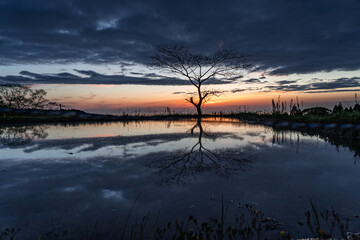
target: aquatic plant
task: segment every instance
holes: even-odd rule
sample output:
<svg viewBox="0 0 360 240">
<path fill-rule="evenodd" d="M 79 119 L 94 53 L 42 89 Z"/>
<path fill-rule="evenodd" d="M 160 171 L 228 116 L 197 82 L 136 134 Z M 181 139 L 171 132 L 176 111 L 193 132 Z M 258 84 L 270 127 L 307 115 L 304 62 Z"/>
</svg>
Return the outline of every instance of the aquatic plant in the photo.
<svg viewBox="0 0 360 240">
<path fill-rule="evenodd" d="M 158 215 L 152 222 L 149 215 L 143 216 L 140 222 L 136 220 L 133 224 L 129 225 L 130 217 L 135 206 L 136 200 L 133 204 L 126 217 L 123 227 L 119 229 L 119 239 L 138 240 L 148 239 L 155 240 L 220 240 L 224 239 L 235 240 L 251 240 L 272 239 L 287 240 L 294 239 L 281 223 L 274 218 L 266 217 L 264 213 L 256 208 L 251 204 L 239 204 L 240 213 L 233 219 L 229 219 L 228 214 L 228 206 L 222 198 L 221 202 L 220 215 L 217 217 L 211 217 L 200 222 L 195 216 L 189 216 L 187 220 L 175 220 L 170 221 L 164 226 L 158 226 Z M 348 232 L 349 226 L 349 218 L 343 219 L 337 211 L 333 208 L 320 211 L 313 200 L 310 200 L 310 210 L 305 212 L 305 221 L 298 221 L 299 225 L 307 227 L 311 235 L 302 234 L 307 237 L 312 237 L 316 239 L 332 239 L 338 237 L 345 239 L 359 239 L 359 234 Z M 68 231 L 63 229 L 55 229 L 43 234 L 39 234 L 37 239 L 58 240 L 73 239 L 68 237 Z M 3 230 L 0 227 L 0 240 L 18 240 L 17 235 L 21 229 L 7 228 Z M 97 222 L 93 228 L 90 234 L 84 238 L 90 240 L 97 239 Z"/>
<path fill-rule="evenodd" d="M 311 210 L 305 212 L 306 220 L 306 225 L 310 231 L 313 237 L 321 239 L 329 239 L 338 235 L 345 239 L 349 239 L 348 238 L 347 234 L 349 226 L 349 218 L 346 218 L 345 221 L 341 219 L 339 214 L 333 207 L 331 210 L 327 210 L 320 212 L 319 211 L 314 201 L 310 199 Z M 305 223 L 300 221 L 299 221 L 298 224 L 304 227 Z"/>
<path fill-rule="evenodd" d="M 0 240 L 14 240 L 15 238 L 15 237 L 20 230 L 20 228 L 5 228 L 4 230 L 0 228 Z"/>
<path fill-rule="evenodd" d="M 156 228 L 156 240 L 171 239 L 207 240 L 214 239 L 238 239 L 242 240 L 259 239 L 265 239 L 270 232 L 276 234 L 275 232 L 281 225 L 278 221 L 272 218 L 265 217 L 263 212 L 257 209 L 253 205 L 247 204 L 238 206 L 244 210 L 235 219 L 235 221 L 228 221 L 227 216 L 228 210 L 228 206 L 224 204 L 222 199 L 221 214 L 219 218 L 210 218 L 200 223 L 198 221 L 194 216 L 190 216 L 186 221 L 175 221 L 175 223 L 169 222 L 165 228 Z"/>
</svg>

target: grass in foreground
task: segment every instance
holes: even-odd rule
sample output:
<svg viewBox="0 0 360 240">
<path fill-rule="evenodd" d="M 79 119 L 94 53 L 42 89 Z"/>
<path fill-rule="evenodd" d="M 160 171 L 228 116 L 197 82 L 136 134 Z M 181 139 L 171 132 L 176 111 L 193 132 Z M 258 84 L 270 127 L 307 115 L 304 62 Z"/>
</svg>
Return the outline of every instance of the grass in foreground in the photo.
<svg viewBox="0 0 360 240">
<path fill-rule="evenodd" d="M 194 216 L 190 216 L 186 221 L 171 221 L 165 226 L 157 226 L 158 218 L 151 222 L 149 216 L 143 217 L 140 222 L 128 226 L 128 222 L 133 208 L 129 211 L 123 229 L 119 229 L 119 235 L 116 239 L 127 240 L 141 240 L 145 239 L 162 240 L 215 240 L 228 239 L 233 240 L 237 239 L 242 240 L 252 240 L 269 239 L 288 240 L 293 239 L 282 223 L 272 218 L 266 217 L 262 211 L 258 210 L 251 205 L 247 204 L 243 206 L 239 206 L 243 210 L 240 215 L 236 217 L 234 221 L 227 221 L 228 208 L 222 201 L 220 217 L 216 218 L 210 218 L 200 223 Z M 349 239 L 353 240 L 360 239 L 360 234 L 349 233 L 349 218 L 343 219 L 338 212 L 333 209 L 329 210 L 319 211 L 314 201 L 310 200 L 311 209 L 305 212 L 305 221 L 299 221 L 298 224 L 304 227 L 304 236 L 316 239 Z M 44 234 L 39 234 L 36 239 L 41 240 L 45 239 L 58 240 L 73 239 L 68 237 L 68 230 L 53 230 Z M 17 234 L 22 230 L 18 229 L 0 229 L 0 240 L 17 240 Z M 102 239 L 96 237 L 97 223 L 88 236 L 84 238 L 89 240 Z"/>
</svg>

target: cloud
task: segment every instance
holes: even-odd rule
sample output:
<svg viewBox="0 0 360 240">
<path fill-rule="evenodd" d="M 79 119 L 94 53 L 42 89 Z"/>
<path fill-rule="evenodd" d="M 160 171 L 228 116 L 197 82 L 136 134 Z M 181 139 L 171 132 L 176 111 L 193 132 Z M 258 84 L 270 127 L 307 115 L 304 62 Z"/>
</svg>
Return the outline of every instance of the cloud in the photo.
<svg viewBox="0 0 360 240">
<path fill-rule="evenodd" d="M 164 76 L 158 74 L 152 73 L 148 73 L 150 74 L 145 74 L 144 77 L 151 78 L 164 78 Z"/>
<path fill-rule="evenodd" d="M 79 98 L 90 100 L 95 98 L 95 97 L 98 95 L 91 93 L 89 97 L 85 97 L 79 96 Z"/>
<path fill-rule="evenodd" d="M 244 80 L 242 82 L 247 84 L 256 83 L 260 83 L 261 81 L 259 79 L 253 78 L 252 79 Z"/>
<path fill-rule="evenodd" d="M 206 2 L 185 0 L 176 2 L 161 0 L 135 1 L 97 0 L 46 1 L 36 0 L 26 2 L 19 0 L 1 0 L 0 5 L 0 64 L 72 63 L 77 62 L 100 64 L 127 62 L 135 64 L 149 64 L 153 44 L 166 43 L 184 43 L 203 54 L 219 49 L 219 43 L 224 48 L 233 48 L 248 55 L 251 63 L 258 65 L 263 69 L 274 69 L 269 73 L 273 75 L 338 70 L 355 70 L 360 68 L 360 32 L 358 27 L 360 2 L 356 0 L 349 0 L 344 2 L 323 0 L 286 1 L 282 0 L 234 1 L 220 1 L 210 0 Z"/>
<path fill-rule="evenodd" d="M 233 93 L 242 92 L 248 90 L 246 89 L 234 89 L 230 91 Z"/>
<path fill-rule="evenodd" d="M 360 77 L 353 77 L 351 78 L 340 78 L 329 81 L 317 81 L 313 83 L 300 85 L 298 84 L 293 84 L 285 85 L 288 83 L 294 83 L 297 81 L 277 81 L 278 85 L 267 86 L 268 90 L 283 91 L 305 91 L 309 93 L 332 92 L 357 91 L 360 86 Z"/>
<path fill-rule="evenodd" d="M 329 93 L 344 92 L 353 92 L 360 91 L 360 89 L 334 89 L 336 90 L 332 89 L 330 90 L 326 90 L 312 91 L 307 93 Z"/>
<path fill-rule="evenodd" d="M 209 89 L 201 91 L 204 93 L 205 93 L 205 92 L 209 94 L 214 96 L 218 96 L 226 93 L 232 92 L 233 91 L 225 90 Z M 173 92 L 173 94 L 177 95 L 181 94 L 185 94 L 191 96 L 197 95 L 199 93 L 195 92 L 184 92 L 180 91 L 178 92 Z"/>
<path fill-rule="evenodd" d="M 81 70 L 75 69 L 73 70 L 81 75 L 78 75 L 66 72 L 59 73 L 53 74 L 40 74 L 27 71 L 22 71 L 17 75 L 0 76 L 0 81 L 9 83 L 30 84 L 104 84 L 121 85 L 125 84 L 136 85 L 160 85 L 164 86 L 191 85 L 191 84 L 188 80 L 184 80 L 177 78 L 167 77 L 155 74 L 147 74 L 142 77 L 137 77 L 122 75 L 121 74 L 109 75 L 102 74 L 91 70 Z M 213 78 L 206 81 L 209 84 L 226 84 L 233 83 L 233 81 L 226 80 Z"/>
<path fill-rule="evenodd" d="M 252 78 L 250 79 L 241 81 L 246 84 L 248 84 L 257 83 L 255 84 L 265 83 L 268 81 L 259 81 L 261 80 L 256 78 Z"/>
<path fill-rule="evenodd" d="M 249 88 L 243 89 L 235 88 L 237 89 L 229 90 L 210 90 L 206 91 L 205 89 L 205 92 L 209 92 L 211 94 L 215 95 L 219 95 L 227 93 L 234 93 L 247 91 L 260 90 L 260 88 Z M 180 94 L 195 95 L 198 93 L 194 92 L 184 92 L 178 91 L 180 92 L 174 92 L 172 93 L 176 95 Z"/>
<path fill-rule="evenodd" d="M 240 79 L 244 77 L 245 76 L 240 75 L 238 76 L 236 76 L 228 78 L 228 80 L 232 80 L 235 81 Z"/>
<path fill-rule="evenodd" d="M 296 80 L 284 80 L 280 81 L 275 82 L 280 85 L 283 85 L 295 83 L 298 81 Z"/>
</svg>

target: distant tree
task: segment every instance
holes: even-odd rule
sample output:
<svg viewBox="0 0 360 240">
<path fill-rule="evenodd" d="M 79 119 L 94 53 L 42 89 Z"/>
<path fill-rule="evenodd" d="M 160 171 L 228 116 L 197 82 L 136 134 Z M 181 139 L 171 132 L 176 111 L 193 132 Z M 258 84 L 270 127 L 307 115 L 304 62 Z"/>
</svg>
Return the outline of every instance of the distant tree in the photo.
<svg viewBox="0 0 360 240">
<path fill-rule="evenodd" d="M 355 111 L 360 112 L 360 104 L 356 103 L 354 106 L 353 111 Z"/>
<path fill-rule="evenodd" d="M 57 107 L 57 104 L 46 99 L 46 91 L 42 89 L 33 89 L 28 86 L 24 85 L 16 84 L 6 84 L 4 85 L 0 85 L 0 106 L 5 107 L 20 109 L 51 109 Z"/>
<path fill-rule="evenodd" d="M 337 112 L 341 113 L 344 109 L 341 102 L 339 102 L 339 104 L 334 106 L 333 111 L 333 113 L 339 113 Z"/>
<path fill-rule="evenodd" d="M 203 91 L 203 85 L 216 77 L 228 78 L 230 77 L 241 76 L 245 73 L 243 72 L 252 69 L 252 65 L 248 64 L 244 55 L 241 55 L 232 50 L 220 50 L 210 56 L 196 54 L 190 51 L 188 47 L 176 45 L 158 45 L 156 48 L 156 54 L 152 56 L 153 62 L 150 67 L 155 67 L 165 69 L 190 81 L 191 84 L 196 87 L 196 96 L 191 96 L 185 99 L 196 108 L 198 116 L 202 116 L 202 110 L 204 103 L 208 100 L 211 95 L 217 95 L 220 91 Z"/>
<path fill-rule="evenodd" d="M 294 106 L 293 104 L 291 111 L 290 110 L 290 115 L 297 116 L 301 116 L 302 114 L 302 112 L 296 103 Z"/>
<path fill-rule="evenodd" d="M 327 116 L 332 112 L 331 110 L 324 107 L 312 107 L 314 108 L 309 108 L 302 110 L 302 114 L 305 115 L 323 116 Z"/>
<path fill-rule="evenodd" d="M 166 112 L 167 114 L 171 114 L 172 112 L 171 113 L 171 108 L 170 107 L 166 107 Z"/>
<path fill-rule="evenodd" d="M 358 102 L 358 96 L 356 92 L 355 95 L 355 104 L 353 110 L 354 111 L 360 111 L 360 104 Z"/>
</svg>

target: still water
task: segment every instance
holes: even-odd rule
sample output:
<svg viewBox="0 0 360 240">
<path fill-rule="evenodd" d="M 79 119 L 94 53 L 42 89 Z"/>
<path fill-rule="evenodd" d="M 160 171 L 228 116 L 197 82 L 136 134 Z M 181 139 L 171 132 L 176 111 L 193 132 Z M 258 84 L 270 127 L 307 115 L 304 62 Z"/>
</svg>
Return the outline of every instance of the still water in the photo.
<svg viewBox="0 0 360 240">
<path fill-rule="evenodd" d="M 269 127 L 247 124 L 236 120 L 222 119 L 203 119 L 200 125 L 196 120 L 176 121 L 156 121 L 50 125 L 0 126 L 0 227 L 20 227 L 20 239 L 35 239 L 40 233 L 67 230 L 69 238 L 83 239 L 93 234 L 98 239 L 110 239 L 121 234 L 126 217 L 131 224 L 145 216 L 156 219 L 159 225 L 178 219 L 187 219 L 189 215 L 196 215 L 200 220 L 219 216 L 222 202 L 228 205 L 228 220 L 238 214 L 239 206 L 248 203 L 263 211 L 266 216 L 277 219 L 294 236 L 309 236 L 308 228 L 298 225 L 298 220 L 305 221 L 304 212 L 310 209 L 309 199 L 313 199 L 320 210 L 334 207 L 342 217 L 350 217 L 350 231 L 360 230 L 360 224 L 357 217 L 360 213 L 360 163 L 353 150 L 346 147 L 332 145 L 318 136 L 312 136 L 293 131 L 278 131 Z"/>
</svg>

